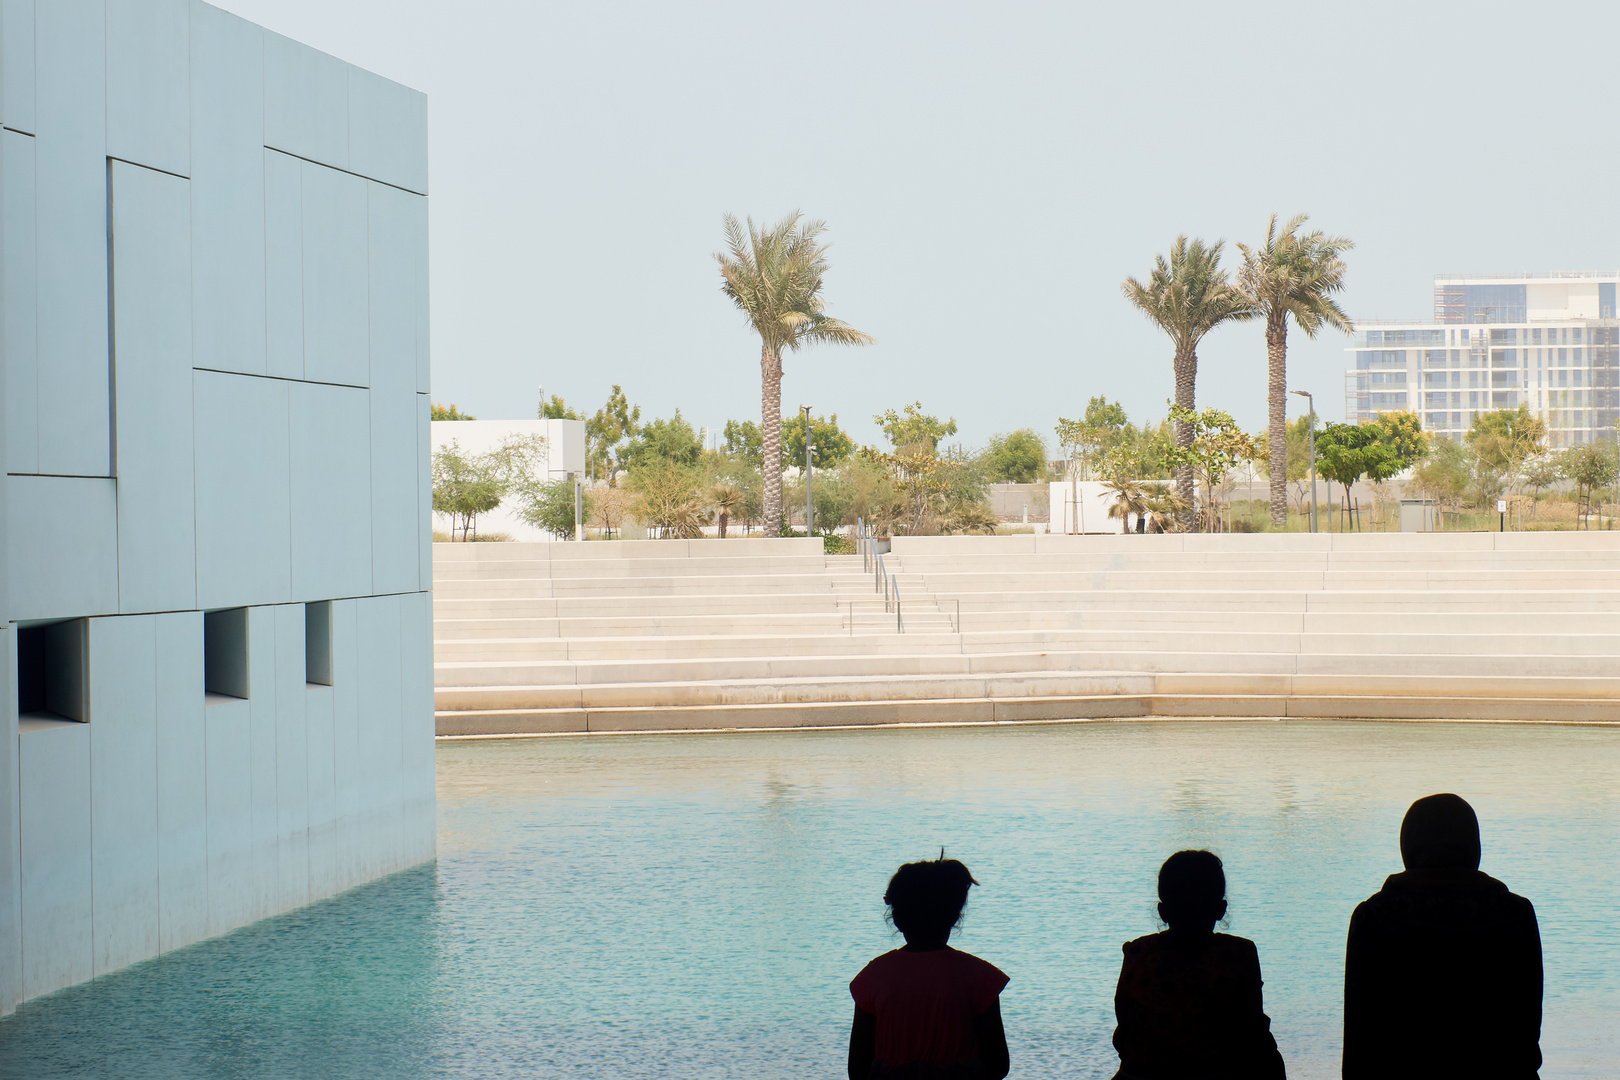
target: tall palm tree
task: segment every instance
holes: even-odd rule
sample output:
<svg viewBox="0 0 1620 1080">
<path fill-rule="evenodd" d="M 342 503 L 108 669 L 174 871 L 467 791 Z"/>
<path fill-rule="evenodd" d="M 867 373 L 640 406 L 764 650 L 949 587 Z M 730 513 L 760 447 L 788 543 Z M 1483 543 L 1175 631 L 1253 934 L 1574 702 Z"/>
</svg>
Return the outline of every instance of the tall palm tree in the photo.
<svg viewBox="0 0 1620 1080">
<path fill-rule="evenodd" d="M 731 213 L 724 216 L 727 251 L 716 255 L 722 274 L 722 292 L 736 304 L 761 340 L 763 476 L 766 535 L 779 535 L 782 512 L 781 487 L 781 398 L 782 352 L 810 344 L 868 345 L 876 339 L 826 314 L 820 293 L 827 268 L 826 247 L 818 238 L 826 229 L 822 221 L 801 222 L 802 214 L 795 210 L 773 226 L 757 227 L 748 217 L 746 231 Z"/>
<path fill-rule="evenodd" d="M 1145 284 L 1130 276 L 1121 285 L 1126 299 L 1158 325 L 1174 343 L 1175 403 L 1194 410 L 1198 346 L 1203 336 L 1223 322 L 1251 320 L 1258 313 L 1219 266 L 1225 241 L 1209 244 L 1181 235 L 1176 238 L 1168 259 L 1156 255 L 1154 268 Z M 1191 466 L 1182 466 L 1176 473 L 1178 513 L 1184 531 L 1193 527 L 1194 483 Z M 1195 433 L 1189 424 L 1178 422 L 1174 430 L 1177 448 L 1191 447 Z"/>
<path fill-rule="evenodd" d="M 1269 373 L 1268 385 L 1270 460 L 1270 508 L 1273 525 L 1285 526 L 1287 510 L 1286 466 L 1287 332 L 1289 315 L 1308 338 L 1314 338 L 1324 325 L 1349 333 L 1354 329 L 1351 321 L 1331 297 L 1344 288 L 1346 267 L 1342 254 L 1353 248 L 1353 242 L 1344 237 L 1328 236 L 1319 230 L 1301 234 L 1300 230 L 1309 217 L 1303 213 L 1292 217 L 1279 233 L 1276 214 L 1271 215 L 1264 244 L 1257 249 L 1238 243 L 1244 261 L 1237 282 L 1249 302 L 1265 320 Z"/>
</svg>

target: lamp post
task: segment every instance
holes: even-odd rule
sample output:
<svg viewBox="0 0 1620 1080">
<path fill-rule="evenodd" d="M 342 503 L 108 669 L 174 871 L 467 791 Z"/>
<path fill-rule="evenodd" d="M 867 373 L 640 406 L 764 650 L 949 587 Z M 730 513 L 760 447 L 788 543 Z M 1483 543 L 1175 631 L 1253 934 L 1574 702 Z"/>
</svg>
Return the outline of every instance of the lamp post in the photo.
<svg viewBox="0 0 1620 1080">
<path fill-rule="evenodd" d="M 1317 486 L 1315 468 L 1314 441 L 1315 414 L 1314 409 L 1314 400 L 1309 392 L 1300 390 L 1293 390 L 1292 393 L 1307 398 L 1310 410 L 1309 435 L 1310 480 L 1311 484 L 1311 508 L 1310 531 L 1314 534 L 1318 529 Z"/>
<path fill-rule="evenodd" d="M 804 420 L 805 442 L 806 518 L 806 537 L 813 536 L 812 463 L 812 435 L 810 406 L 801 404 L 801 412 Z"/>
</svg>

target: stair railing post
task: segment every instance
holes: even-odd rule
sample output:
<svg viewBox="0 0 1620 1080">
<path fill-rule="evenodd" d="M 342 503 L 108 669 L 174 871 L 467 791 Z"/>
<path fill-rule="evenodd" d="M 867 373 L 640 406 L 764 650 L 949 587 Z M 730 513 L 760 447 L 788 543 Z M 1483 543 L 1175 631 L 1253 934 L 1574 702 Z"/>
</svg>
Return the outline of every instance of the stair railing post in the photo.
<svg viewBox="0 0 1620 1080">
<path fill-rule="evenodd" d="M 897 626 L 897 633 L 903 633 L 903 626 L 900 597 L 897 579 L 894 583 L 894 608 L 896 616 Z"/>
</svg>

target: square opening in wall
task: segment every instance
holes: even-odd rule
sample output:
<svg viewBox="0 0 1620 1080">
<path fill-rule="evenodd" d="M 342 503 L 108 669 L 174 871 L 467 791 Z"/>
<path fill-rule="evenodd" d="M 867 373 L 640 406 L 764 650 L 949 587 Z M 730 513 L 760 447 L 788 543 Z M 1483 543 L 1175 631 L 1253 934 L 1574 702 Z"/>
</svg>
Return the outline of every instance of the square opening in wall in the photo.
<svg viewBox="0 0 1620 1080">
<path fill-rule="evenodd" d="M 332 663 L 331 601 L 324 601 L 305 604 L 306 683 L 333 685 Z"/>
<path fill-rule="evenodd" d="M 17 704 L 20 717 L 87 722 L 90 718 L 88 696 L 88 623 L 83 618 L 56 622 L 19 626 L 17 633 Z"/>
<path fill-rule="evenodd" d="M 232 608 L 204 613 L 204 653 L 205 693 L 240 698 L 249 698 L 248 631 L 248 609 Z"/>
</svg>

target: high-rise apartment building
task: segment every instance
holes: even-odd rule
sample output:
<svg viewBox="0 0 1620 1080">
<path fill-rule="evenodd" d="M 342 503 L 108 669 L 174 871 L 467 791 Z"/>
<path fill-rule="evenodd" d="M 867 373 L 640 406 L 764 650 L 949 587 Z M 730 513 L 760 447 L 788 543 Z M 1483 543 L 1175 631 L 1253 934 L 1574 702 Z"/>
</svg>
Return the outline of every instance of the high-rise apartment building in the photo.
<svg viewBox="0 0 1620 1080">
<path fill-rule="evenodd" d="M 1425 430 L 1446 438 L 1461 439 L 1479 413 L 1525 405 L 1547 424 L 1550 446 L 1561 447 L 1614 438 L 1620 403 L 1620 324 L 1616 318 L 1616 294 L 1620 274 L 1563 273 L 1538 276 L 1435 277 L 1433 321 L 1359 322 L 1351 351 L 1355 365 L 1346 373 L 1346 418 L 1352 424 L 1386 411 L 1409 410 L 1419 414 Z"/>
</svg>

